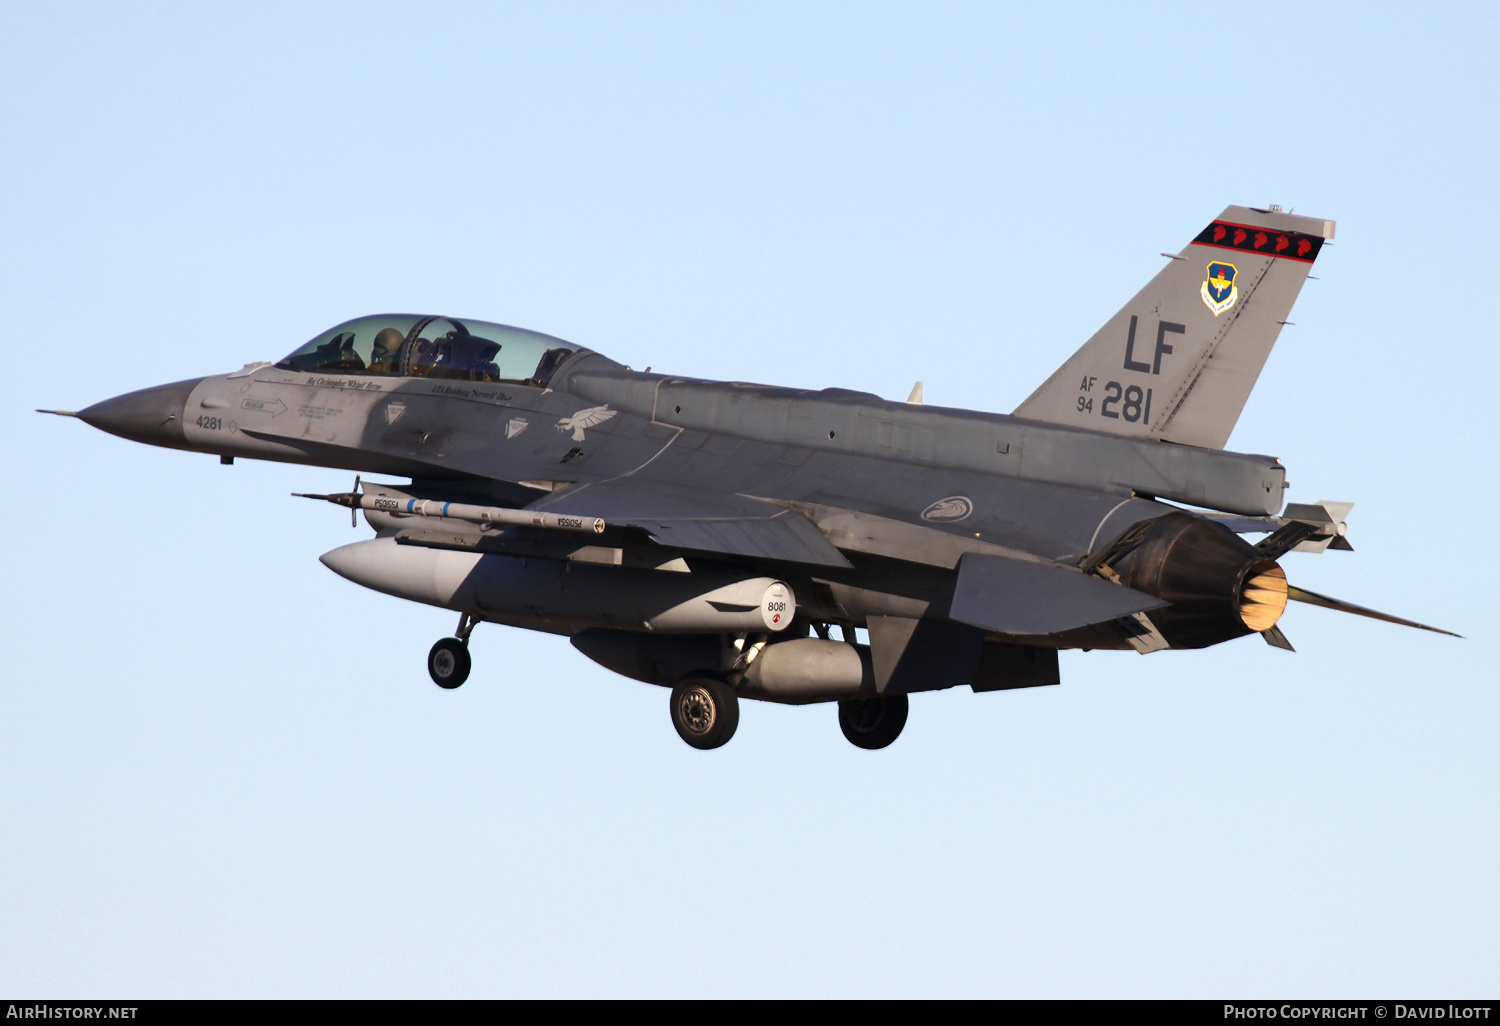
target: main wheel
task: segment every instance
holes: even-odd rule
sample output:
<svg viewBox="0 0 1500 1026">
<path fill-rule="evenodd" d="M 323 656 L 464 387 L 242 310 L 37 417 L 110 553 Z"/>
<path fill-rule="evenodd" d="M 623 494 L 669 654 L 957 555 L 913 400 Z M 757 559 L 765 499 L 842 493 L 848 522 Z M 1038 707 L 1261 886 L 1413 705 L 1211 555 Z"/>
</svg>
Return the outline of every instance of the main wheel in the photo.
<svg viewBox="0 0 1500 1026">
<path fill-rule="evenodd" d="M 883 748 L 893 743 L 903 730 L 908 714 L 908 699 L 906 693 L 885 696 L 839 701 L 839 724 L 846 738 L 857 747 L 873 750 Z"/>
<path fill-rule="evenodd" d="M 434 644 L 429 653 L 427 663 L 428 673 L 435 684 L 446 689 L 453 689 L 462 685 L 468 677 L 471 669 L 471 659 L 466 647 L 462 642 L 455 638 L 444 638 Z"/>
<path fill-rule="evenodd" d="M 692 747 L 705 750 L 720 747 L 731 739 L 737 729 L 739 709 L 738 696 L 728 685 L 708 677 L 689 677 L 679 682 L 671 691 L 670 706 L 672 722 L 681 738 Z"/>
</svg>

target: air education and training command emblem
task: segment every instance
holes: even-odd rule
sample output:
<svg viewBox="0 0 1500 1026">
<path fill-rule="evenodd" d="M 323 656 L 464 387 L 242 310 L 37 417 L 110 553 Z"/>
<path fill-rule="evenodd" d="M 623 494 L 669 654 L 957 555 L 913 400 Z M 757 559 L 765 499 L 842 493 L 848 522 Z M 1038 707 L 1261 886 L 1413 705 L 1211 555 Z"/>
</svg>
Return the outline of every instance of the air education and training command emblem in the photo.
<svg viewBox="0 0 1500 1026">
<path fill-rule="evenodd" d="M 1238 298 L 1237 288 L 1234 283 L 1238 268 L 1231 264 L 1222 262 L 1212 262 L 1207 265 L 1206 279 L 1201 288 L 1202 299 L 1216 317 L 1233 306 Z"/>
</svg>

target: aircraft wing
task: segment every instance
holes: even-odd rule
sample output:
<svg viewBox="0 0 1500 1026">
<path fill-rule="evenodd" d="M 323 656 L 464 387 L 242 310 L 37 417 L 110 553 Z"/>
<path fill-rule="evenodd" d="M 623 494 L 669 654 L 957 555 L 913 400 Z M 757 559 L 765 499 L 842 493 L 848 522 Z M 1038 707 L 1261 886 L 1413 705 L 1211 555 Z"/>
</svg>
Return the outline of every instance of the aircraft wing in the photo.
<svg viewBox="0 0 1500 1026">
<path fill-rule="evenodd" d="M 644 488 L 624 481 L 579 485 L 554 494 L 531 505 L 530 509 L 605 519 L 611 525 L 639 527 L 660 544 L 681 549 L 844 568 L 852 565 L 812 522 L 800 513 L 757 499 L 726 493 L 697 493 L 654 485 Z"/>
<path fill-rule="evenodd" d="M 949 617 L 999 633 L 1018 635 L 1046 635 L 1103 622 L 1168 605 L 1167 601 L 1058 565 L 971 552 L 962 557 Z"/>
</svg>

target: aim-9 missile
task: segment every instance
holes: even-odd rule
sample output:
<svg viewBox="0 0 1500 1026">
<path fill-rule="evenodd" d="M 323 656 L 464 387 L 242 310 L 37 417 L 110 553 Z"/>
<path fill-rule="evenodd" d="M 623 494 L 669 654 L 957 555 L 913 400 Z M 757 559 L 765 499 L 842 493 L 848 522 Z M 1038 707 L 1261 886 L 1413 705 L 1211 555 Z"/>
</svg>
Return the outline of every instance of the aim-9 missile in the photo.
<svg viewBox="0 0 1500 1026">
<path fill-rule="evenodd" d="M 474 522 L 511 526 L 523 526 L 597 534 L 603 533 L 607 525 L 603 519 L 512 508 L 405 498 L 349 492 L 330 494 L 292 493 L 296 497 L 319 499 L 350 508 L 352 517 L 354 510 L 363 509 L 393 514 L 455 519 Z"/>
</svg>

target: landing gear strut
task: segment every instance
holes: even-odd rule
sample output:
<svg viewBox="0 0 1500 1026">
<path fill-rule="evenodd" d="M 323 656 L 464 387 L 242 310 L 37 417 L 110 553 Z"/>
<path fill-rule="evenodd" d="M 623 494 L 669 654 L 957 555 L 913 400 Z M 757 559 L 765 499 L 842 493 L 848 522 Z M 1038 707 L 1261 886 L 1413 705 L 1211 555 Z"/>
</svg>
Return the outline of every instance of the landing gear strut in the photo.
<svg viewBox="0 0 1500 1026">
<path fill-rule="evenodd" d="M 670 708 L 673 724 L 682 739 L 692 747 L 705 750 L 720 747 L 731 739 L 737 727 L 739 713 L 738 696 L 727 684 L 709 677 L 694 676 L 683 679 L 671 691 Z"/>
<path fill-rule="evenodd" d="M 908 699 L 904 694 L 839 701 L 839 723 L 846 738 L 857 747 L 873 750 L 887 747 L 900 735 L 908 716 Z"/>
<path fill-rule="evenodd" d="M 472 666 L 467 644 L 470 634 L 479 621 L 467 613 L 462 613 L 455 637 L 441 639 L 432 646 L 427 659 L 428 673 L 435 684 L 446 689 L 453 689 L 460 686 L 467 680 Z"/>
</svg>

